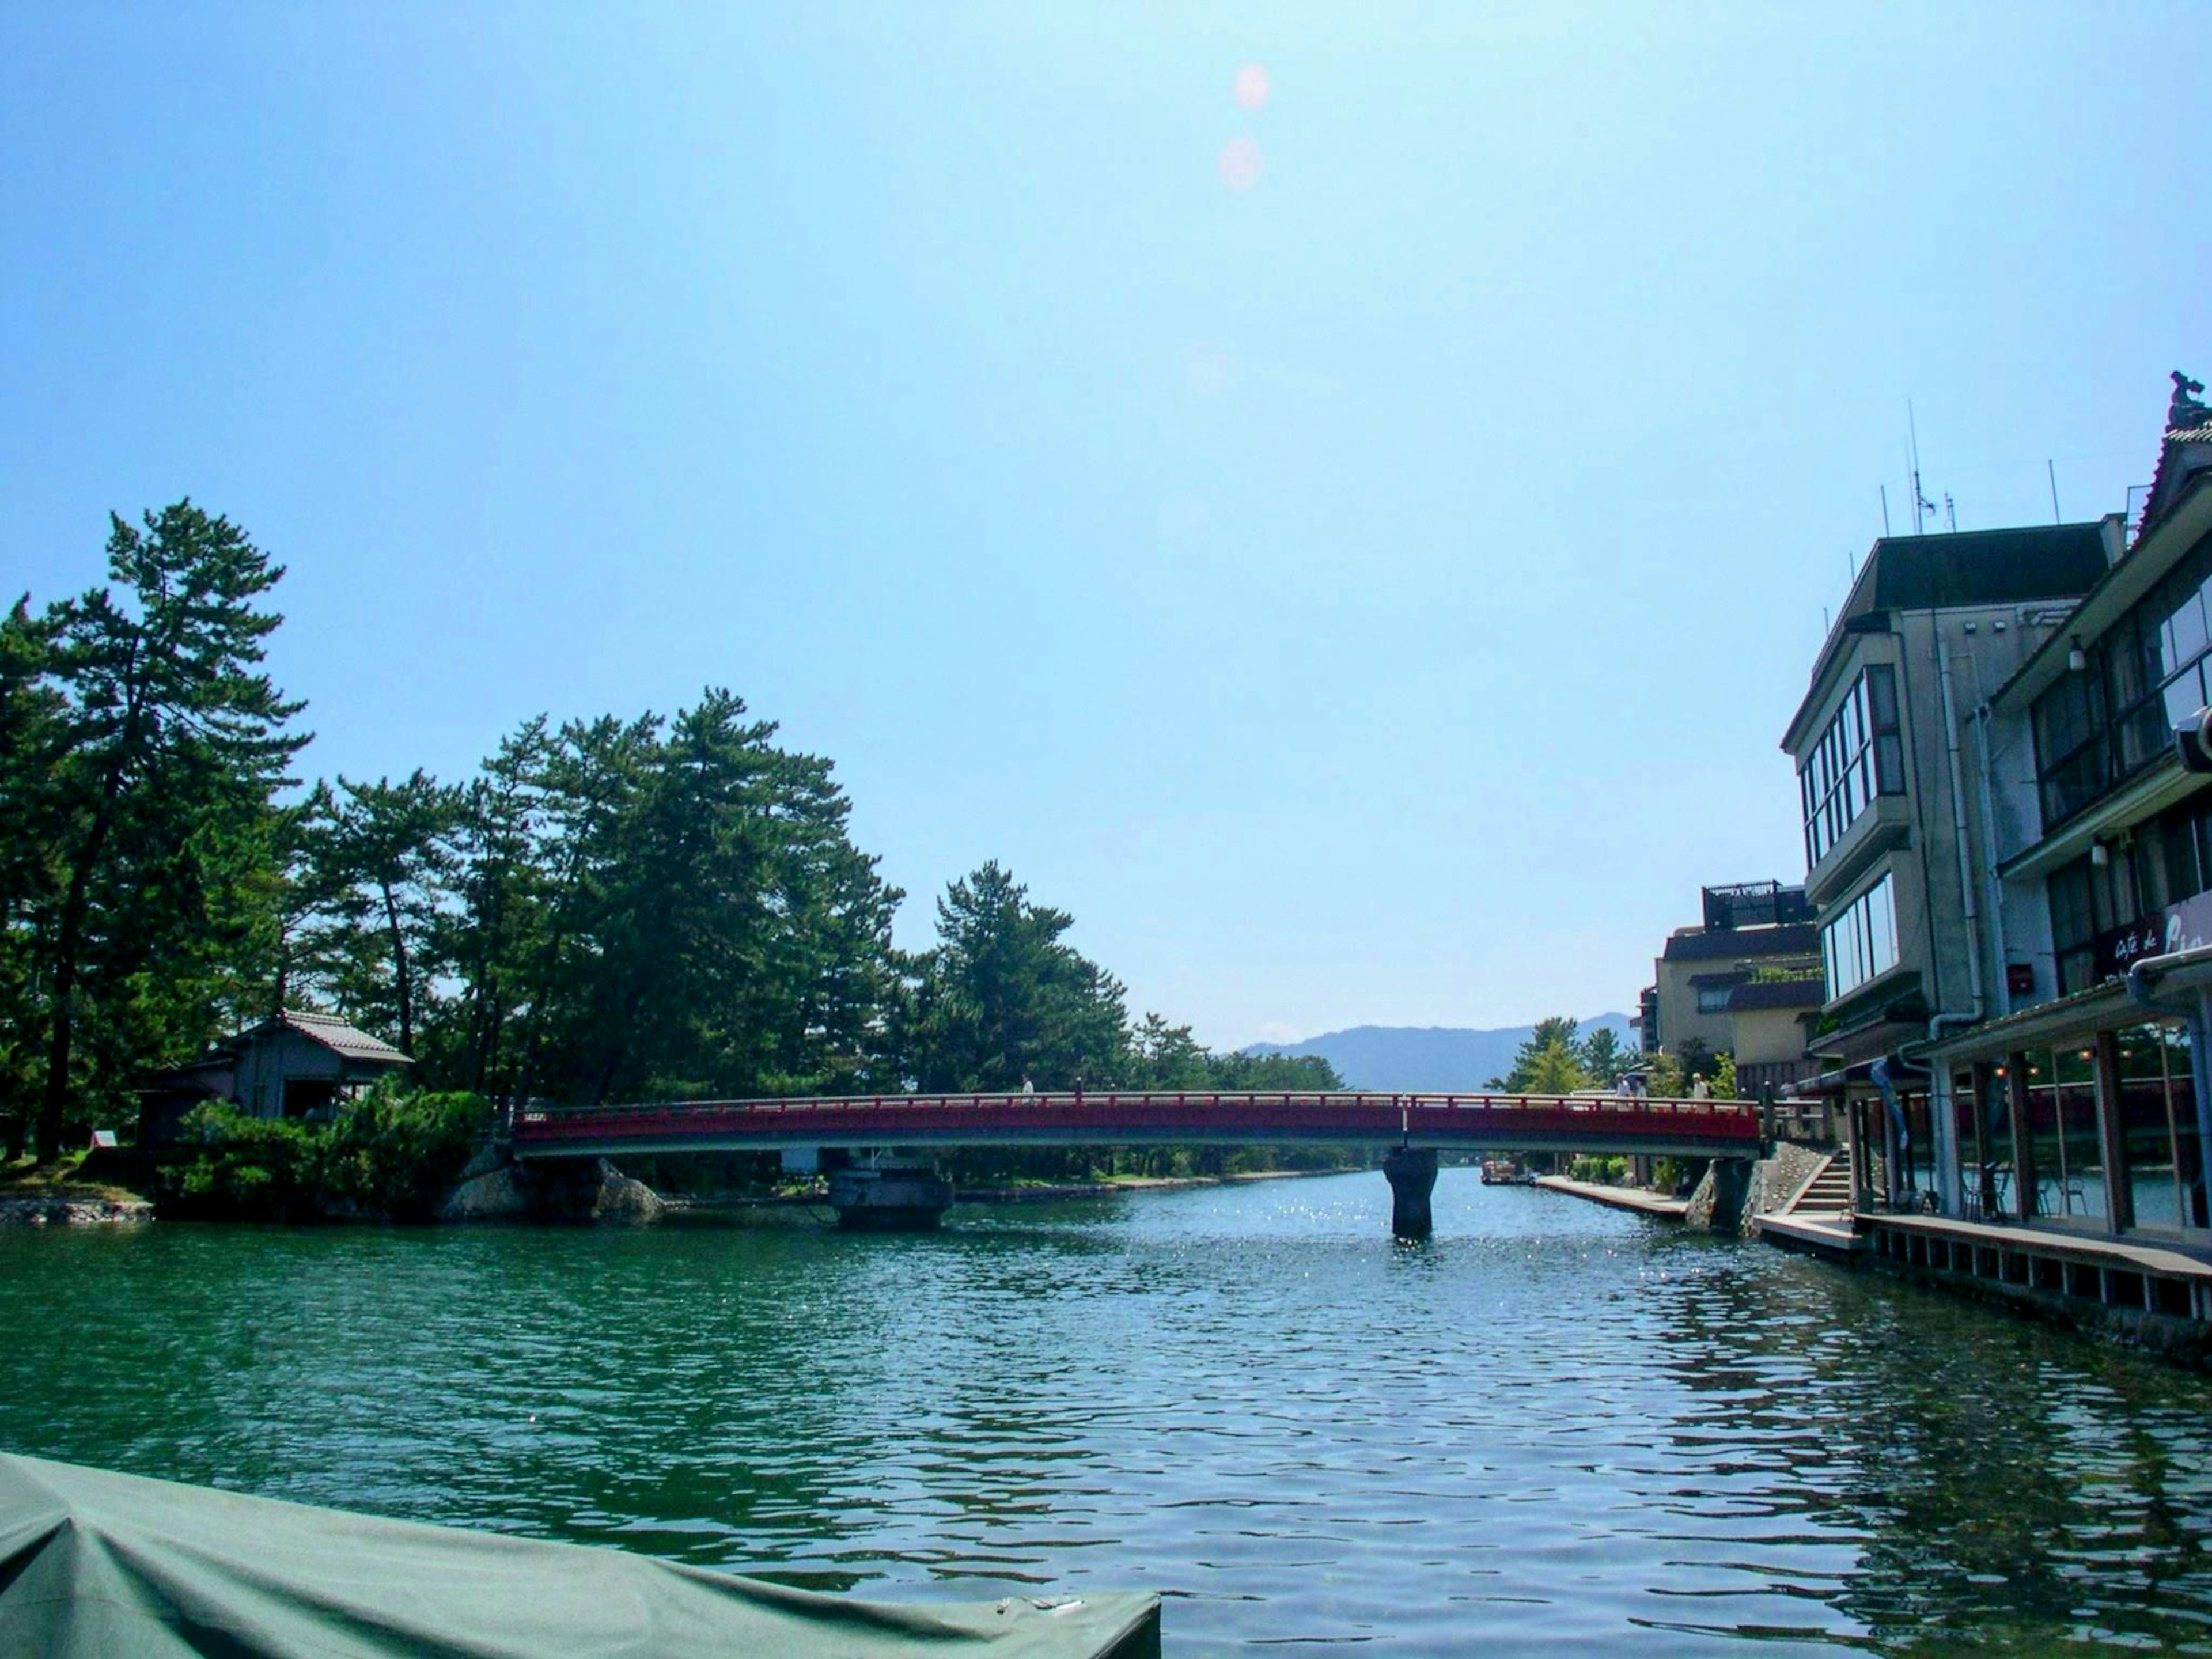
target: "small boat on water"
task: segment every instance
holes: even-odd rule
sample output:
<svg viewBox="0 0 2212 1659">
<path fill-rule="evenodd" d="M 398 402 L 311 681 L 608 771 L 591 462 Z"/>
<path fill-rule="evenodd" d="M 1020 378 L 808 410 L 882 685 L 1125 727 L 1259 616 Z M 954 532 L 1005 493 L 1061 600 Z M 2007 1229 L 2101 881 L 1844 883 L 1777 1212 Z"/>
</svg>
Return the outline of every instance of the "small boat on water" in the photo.
<svg viewBox="0 0 2212 1659">
<path fill-rule="evenodd" d="M 1534 1173 L 1522 1167 L 1516 1159 L 1510 1158 L 1486 1158 L 1480 1164 L 1480 1178 L 1484 1185 L 1533 1185 L 1535 1179 Z"/>
<path fill-rule="evenodd" d="M 1159 1659 L 1159 1597 L 1146 1593 L 1003 1597 L 994 1601 L 893 1605 L 816 1593 L 622 1552 L 393 1521 L 0 1453 L 0 1655 L 199 1659 L 215 1652 L 265 1659 L 560 1659 L 620 1654 L 641 1659 L 914 1659 L 954 1651 L 986 1659 Z"/>
</svg>

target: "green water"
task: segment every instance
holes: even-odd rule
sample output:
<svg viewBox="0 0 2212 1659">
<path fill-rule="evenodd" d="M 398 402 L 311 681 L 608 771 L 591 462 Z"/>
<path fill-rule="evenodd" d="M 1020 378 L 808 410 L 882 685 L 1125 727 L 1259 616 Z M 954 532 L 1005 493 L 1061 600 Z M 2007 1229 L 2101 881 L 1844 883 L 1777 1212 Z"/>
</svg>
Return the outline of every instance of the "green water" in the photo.
<svg viewBox="0 0 2212 1659">
<path fill-rule="evenodd" d="M 1438 1236 L 1424 1248 L 1393 1244 L 1379 1174 L 960 1212 L 934 1237 L 848 1237 L 818 1227 L 295 1231 L 181 1226 L 0 1231 L 0 1447 L 385 1514 L 602 1544 L 896 1599 L 975 1599 L 1041 1586 L 1163 1590 L 1170 1652 L 1190 1656 L 1291 1642 L 1389 1652 L 1729 1654 L 1820 1646 L 1928 1652 L 2212 1651 L 2212 1382 L 1899 1285 L 1751 1246 L 1688 1237 L 1558 1194 L 1482 1186 L 1451 1170 L 1437 1189 Z"/>
</svg>

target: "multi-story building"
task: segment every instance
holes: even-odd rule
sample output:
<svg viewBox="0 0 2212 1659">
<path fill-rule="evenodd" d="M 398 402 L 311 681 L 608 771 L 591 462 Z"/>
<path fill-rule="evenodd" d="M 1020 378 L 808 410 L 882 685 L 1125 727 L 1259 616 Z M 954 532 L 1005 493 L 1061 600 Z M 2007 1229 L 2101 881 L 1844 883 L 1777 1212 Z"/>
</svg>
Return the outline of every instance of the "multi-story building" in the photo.
<svg viewBox="0 0 2212 1659">
<path fill-rule="evenodd" d="M 1893 1148 L 1884 1178 L 1905 1193 L 1926 1192 L 1936 1182 L 1929 1070 L 1912 1057 L 1929 1039 L 1982 1022 L 1994 1007 L 1980 937 L 1990 906 L 1977 875 L 1975 852 L 1992 830 L 1992 805 L 1978 787 L 1966 716 L 2062 634 L 2078 601 L 2102 580 L 2122 549 L 2118 521 L 1880 539 L 1875 543 L 1815 662 L 1809 685 L 1781 741 L 1797 769 L 1808 899 L 1815 909 L 1823 982 L 1812 1049 L 1825 1068 L 1796 1092 L 1825 1095 L 1863 1130 L 1851 1136 L 1856 1184 L 1870 1182 L 1876 1123 Z"/>
<path fill-rule="evenodd" d="M 2154 481 L 2131 539 L 2057 629 L 1975 711 L 1993 826 L 1980 856 L 1991 922 L 1979 943 L 1994 994 L 1988 1020 L 1945 1033 L 1927 1048 L 1939 1095 L 1936 1189 L 1943 1212 L 1970 1219 L 2003 1218 L 2079 1233 L 2212 1243 L 2205 1170 L 2212 1131 L 2212 779 L 2184 768 L 2175 732 L 2203 722 L 2212 688 L 2212 415 L 2179 375 Z"/>
<path fill-rule="evenodd" d="M 1643 994 L 1636 1022 L 1645 1054 L 1667 1052 L 1680 1057 L 1697 1048 L 1734 1054 L 1740 1089 L 1747 1095 L 1796 1079 L 1804 1070 L 1804 1013 L 1818 1004 L 1807 975 L 1817 965 L 1817 937 L 1802 888 L 1768 882 L 1703 889 L 1703 924 L 1675 930 L 1655 962 L 1655 983 Z"/>
</svg>

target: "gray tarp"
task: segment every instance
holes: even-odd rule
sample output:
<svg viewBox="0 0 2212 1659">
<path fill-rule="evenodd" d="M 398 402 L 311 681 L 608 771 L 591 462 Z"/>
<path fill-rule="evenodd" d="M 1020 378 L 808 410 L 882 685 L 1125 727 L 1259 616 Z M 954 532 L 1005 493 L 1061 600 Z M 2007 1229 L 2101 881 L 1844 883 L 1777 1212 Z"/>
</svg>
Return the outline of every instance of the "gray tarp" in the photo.
<svg viewBox="0 0 2212 1659">
<path fill-rule="evenodd" d="M 828 1659 L 975 1652 L 981 1659 L 1158 1659 L 1158 1599 L 1139 1594 L 905 1607 L 815 1594 L 605 1549 L 526 1540 L 350 1514 L 0 1454 L 0 1655 L 113 1659 L 118 1656 L 307 1656 L 372 1659 L 428 1655 L 465 1659 L 558 1659 L 569 1655 L 630 1659 Z"/>
</svg>

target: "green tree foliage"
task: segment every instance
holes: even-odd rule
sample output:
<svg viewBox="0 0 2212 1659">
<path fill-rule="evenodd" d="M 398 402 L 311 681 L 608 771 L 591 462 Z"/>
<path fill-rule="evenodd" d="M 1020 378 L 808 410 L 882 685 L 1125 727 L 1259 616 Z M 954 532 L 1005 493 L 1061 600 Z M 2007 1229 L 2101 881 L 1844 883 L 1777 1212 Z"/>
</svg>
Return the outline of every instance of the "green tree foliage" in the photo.
<svg viewBox="0 0 2212 1659">
<path fill-rule="evenodd" d="M 454 860 L 452 844 L 464 807 L 463 792 L 442 787 L 420 769 L 401 782 L 354 783 L 340 776 L 336 790 L 319 785 L 302 817 L 301 845 L 307 888 L 319 915 L 309 951 L 341 1012 L 371 1029 L 392 1029 L 401 1052 L 414 1055 L 419 988 L 440 969 L 434 949 Z"/>
<path fill-rule="evenodd" d="M 1504 1078 L 1492 1079 L 1489 1086 L 1498 1093 L 1564 1095 L 1592 1086 L 1591 1078 L 1583 1062 L 1584 1049 L 1577 1038 L 1577 1022 L 1568 1017 L 1553 1017 L 1539 1021 L 1516 1051 L 1513 1066 Z"/>
<path fill-rule="evenodd" d="M 938 903 L 938 944 L 911 959 L 893 951 L 890 923 L 901 897 L 849 838 L 849 805 L 824 758 L 792 752 L 729 691 L 711 688 L 675 714 L 522 724 L 467 781 L 338 778 L 287 800 L 297 712 L 259 668 L 277 617 L 266 600 L 283 573 L 234 526 L 185 502 L 111 527 L 107 585 L 37 612 L 24 598 L 0 628 L 0 1139 L 12 1154 L 34 1126 L 44 1157 L 61 1150 L 66 1119 L 125 1121 L 143 1076 L 285 1006 L 331 1008 L 415 1055 L 421 1097 L 380 1093 L 328 1132 L 204 1115 L 197 1197 L 230 1212 L 290 1213 L 311 1191 L 374 1212 L 403 1214 L 457 1148 L 463 1095 L 572 1102 L 898 1090 L 1158 1089 L 1310 1092 L 1341 1086 L 1322 1059 L 1213 1054 L 1157 1013 L 1132 1028 L 1121 982 L 1073 946 L 1069 915 L 1038 902 L 995 861 L 951 884 Z M 1193 1153 L 1158 1149 L 1129 1154 L 1147 1169 L 1187 1172 Z M 1559 1053 L 1538 1044 L 1547 1079 L 1562 1081 Z"/>
<path fill-rule="evenodd" d="M 677 1096 L 728 1097 L 885 1086 L 885 1016 L 898 984 L 889 932 L 899 895 L 847 836 L 849 806 L 826 761 L 777 748 L 774 724 L 750 720 L 741 699 L 713 689 L 675 717 L 573 723 L 553 733 L 541 719 L 525 725 L 459 798 L 450 871 L 450 909 L 432 933 L 453 989 L 428 1017 L 428 1073 L 435 1080 L 572 1102 Z"/>
<path fill-rule="evenodd" d="M 1065 912 L 1030 902 L 1026 889 L 994 860 L 953 883 L 938 903 L 938 946 L 913 963 L 902 1048 L 909 1077 L 922 1092 L 1018 1090 L 1026 1079 L 1041 1091 L 1109 1086 L 1123 1078 L 1132 1060 L 1122 985 L 1063 939 L 1073 920 Z"/>
<path fill-rule="evenodd" d="M 205 1218 L 302 1222 L 322 1219 L 429 1220 L 489 1125 L 489 1107 L 479 1097 L 469 1093 L 428 1093 L 387 1083 L 373 1088 L 328 1123 L 258 1118 L 219 1103 L 204 1103 L 185 1115 L 182 1132 L 191 1154 L 163 1175 L 162 1202 L 168 1212 Z"/>
<path fill-rule="evenodd" d="M 46 875 L 20 920 L 40 988 L 34 1013 L 44 1041 L 35 1126 L 41 1158 L 58 1156 L 71 1107 L 89 1116 L 120 1115 L 133 1073 L 148 1064 L 188 1056 L 237 1006 L 248 985 L 264 972 L 275 943 L 268 875 L 276 838 L 270 797 L 304 738 L 283 730 L 301 705 L 285 701 L 258 666 L 279 617 L 261 604 L 283 574 L 236 526 L 183 501 L 146 515 L 142 528 L 112 518 L 107 548 L 109 585 L 51 606 L 35 629 L 11 623 L 9 652 L 20 666 L 33 652 L 52 757 L 10 802 L 9 842 L 18 844 L 31 824 L 46 839 Z"/>
<path fill-rule="evenodd" d="M 1599 1027 L 1584 1035 L 1579 1046 L 1579 1059 L 1591 1082 L 1590 1086 L 1608 1087 L 1623 1073 L 1638 1063 L 1641 1056 L 1624 1044 L 1609 1028 Z"/>
<path fill-rule="evenodd" d="M 1731 1052 L 1723 1051 L 1714 1057 L 1713 1069 L 1709 1077 L 1710 1095 L 1714 1099 L 1734 1100 L 1739 1098 L 1739 1089 L 1735 1057 Z"/>
<path fill-rule="evenodd" d="M 46 944 L 40 932 L 51 923 L 63 875 L 54 851 L 61 828 L 53 817 L 60 803 L 46 783 L 67 748 L 67 705 L 46 678 L 54 635 L 51 620 L 33 616 L 26 598 L 0 623 L 0 800 L 7 804 L 0 820 L 0 1149 L 9 1161 L 21 1156 L 36 1110 L 43 1074 L 46 1024 L 39 989 Z"/>
</svg>

